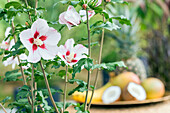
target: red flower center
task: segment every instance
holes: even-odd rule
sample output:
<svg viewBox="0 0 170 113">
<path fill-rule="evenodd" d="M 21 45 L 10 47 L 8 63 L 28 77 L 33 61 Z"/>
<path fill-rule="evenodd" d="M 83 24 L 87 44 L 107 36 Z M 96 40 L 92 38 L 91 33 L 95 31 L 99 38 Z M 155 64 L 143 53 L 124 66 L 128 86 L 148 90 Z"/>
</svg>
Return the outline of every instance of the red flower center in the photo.
<svg viewBox="0 0 170 113">
<path fill-rule="evenodd" d="M 34 34 L 34 38 L 29 38 L 28 40 L 32 45 L 33 43 L 32 48 L 33 52 L 37 50 L 39 46 L 41 49 L 46 49 L 44 42 L 47 38 L 48 37 L 44 35 L 40 36 L 40 34 L 37 30 Z"/>
<path fill-rule="evenodd" d="M 77 55 L 76 53 L 72 52 L 70 54 L 70 51 L 68 49 L 65 56 L 64 54 L 63 57 L 68 63 L 76 63 L 78 60 L 75 59 Z"/>
</svg>

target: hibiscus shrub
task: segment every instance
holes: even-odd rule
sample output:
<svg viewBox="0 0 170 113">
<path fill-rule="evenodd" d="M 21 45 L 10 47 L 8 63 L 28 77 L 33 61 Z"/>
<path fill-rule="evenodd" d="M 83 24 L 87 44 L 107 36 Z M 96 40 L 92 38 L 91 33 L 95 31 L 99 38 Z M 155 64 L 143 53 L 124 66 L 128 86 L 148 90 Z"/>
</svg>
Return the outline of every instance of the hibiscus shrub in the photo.
<svg viewBox="0 0 170 113">
<path fill-rule="evenodd" d="M 87 106 L 87 99 L 88 91 L 92 89 L 94 91 L 97 81 L 98 74 L 96 74 L 96 79 L 94 85 L 90 85 L 90 77 L 92 70 L 97 69 L 98 72 L 102 69 L 111 70 L 115 70 L 117 66 L 122 67 L 126 67 L 122 61 L 117 62 L 105 63 L 101 63 L 101 56 L 103 44 L 104 34 L 105 29 L 110 31 L 120 29 L 119 24 L 125 24 L 130 25 L 130 21 L 125 17 L 121 15 L 117 16 L 111 16 L 106 10 L 108 4 L 112 4 L 116 5 L 118 3 L 127 5 L 128 3 L 121 0 L 105 0 L 107 1 L 97 0 L 61 1 L 59 2 L 69 7 L 64 12 L 59 15 L 59 20 L 56 21 L 55 25 L 63 24 L 59 31 L 58 31 L 48 25 L 48 23 L 53 23 L 55 22 L 49 22 L 43 18 L 42 14 L 37 14 L 38 11 L 43 11 L 46 9 L 41 7 L 37 7 L 38 1 L 39 0 L 35 0 L 35 8 L 29 6 L 26 0 L 25 1 L 25 5 L 18 2 L 14 1 L 7 0 L 5 7 L 0 9 L 0 20 L 5 20 L 11 27 L 7 28 L 4 39 L 1 44 L 1 50 L 0 55 L 3 55 L 3 62 L 4 66 L 11 65 L 13 70 L 17 64 L 21 69 L 18 69 L 6 72 L 6 73 L 3 79 L 7 82 L 14 81 L 22 81 L 23 85 L 20 89 L 18 93 L 15 101 L 9 104 L 9 107 L 13 108 L 17 108 L 17 112 L 34 112 L 38 113 L 43 112 L 58 112 L 68 113 L 64 110 L 71 105 L 75 106 L 77 113 L 89 113 L 90 103 L 89 101 L 89 106 Z M 64 45 L 58 45 L 58 43 L 62 38 L 60 32 L 63 28 L 67 26 L 69 30 L 75 28 L 81 24 L 86 24 L 88 28 L 83 28 L 88 31 L 87 38 L 79 37 L 79 41 L 82 40 L 87 40 L 87 46 L 80 44 L 76 44 L 73 38 L 67 40 Z M 65 84 L 64 89 L 57 90 L 50 88 L 48 81 L 51 77 L 53 73 L 48 73 L 44 70 L 51 65 L 53 66 L 50 68 L 60 69 L 61 66 L 66 68 L 66 70 L 60 70 L 58 73 L 59 76 L 65 79 Z M 86 99 L 84 104 L 66 103 L 66 96 L 67 84 L 72 84 L 77 82 L 78 86 L 71 91 L 70 91 L 68 95 L 72 95 L 76 91 L 82 92 L 86 91 Z M 94 62 L 95 60 L 91 58 L 91 46 L 93 45 L 91 42 L 91 38 L 95 33 L 102 34 L 99 57 L 98 62 Z M 15 17 L 22 13 L 28 14 L 28 19 L 25 23 L 25 25 L 15 23 Z M 87 78 L 88 78 L 87 82 L 82 80 L 76 79 L 76 73 L 80 73 L 82 69 L 86 69 L 88 72 Z M 63 102 L 55 102 L 52 95 L 57 92 L 61 93 L 64 97 Z M 97 20 L 90 26 L 89 20 L 97 14 L 103 16 L 103 20 Z M 36 83 L 40 80 L 44 80 L 46 85 L 46 89 L 38 89 Z M 49 106 L 46 100 L 47 96 L 49 96 L 53 106 Z M 83 8 L 80 11 L 76 11 L 75 7 L 79 6 Z M 69 74 L 73 74 L 71 79 L 66 78 Z M 37 70 L 37 66 L 41 66 L 41 71 Z M 3 103 L 10 98 L 8 97 L 2 101 Z"/>
</svg>

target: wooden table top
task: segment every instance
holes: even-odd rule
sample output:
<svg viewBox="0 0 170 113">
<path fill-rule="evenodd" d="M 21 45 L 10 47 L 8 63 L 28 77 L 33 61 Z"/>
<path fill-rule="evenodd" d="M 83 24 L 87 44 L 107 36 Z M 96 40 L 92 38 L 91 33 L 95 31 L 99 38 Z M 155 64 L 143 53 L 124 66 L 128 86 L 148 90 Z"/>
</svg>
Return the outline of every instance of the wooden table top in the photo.
<svg viewBox="0 0 170 113">
<path fill-rule="evenodd" d="M 170 113 L 170 100 L 168 101 L 158 103 L 154 103 L 150 104 L 141 105 L 125 106 L 92 106 L 90 110 L 90 113 Z M 76 113 L 76 112 L 73 107 L 70 107 L 66 110 L 70 112 L 68 113 Z"/>
</svg>

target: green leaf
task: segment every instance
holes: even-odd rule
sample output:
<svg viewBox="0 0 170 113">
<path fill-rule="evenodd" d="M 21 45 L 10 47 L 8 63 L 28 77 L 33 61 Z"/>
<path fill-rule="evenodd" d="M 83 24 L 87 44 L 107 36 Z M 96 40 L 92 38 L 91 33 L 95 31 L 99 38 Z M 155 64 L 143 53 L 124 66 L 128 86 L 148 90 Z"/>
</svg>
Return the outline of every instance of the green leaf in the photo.
<svg viewBox="0 0 170 113">
<path fill-rule="evenodd" d="M 88 40 L 87 36 L 86 38 L 84 37 L 80 39 L 75 42 L 78 43 L 82 41 Z"/>
<path fill-rule="evenodd" d="M 54 4 L 53 7 L 54 7 L 60 3 L 64 4 L 63 5 L 67 4 L 75 6 L 81 2 L 79 1 L 73 1 L 69 0 L 67 1 L 60 1 Z"/>
<path fill-rule="evenodd" d="M 8 71 L 5 73 L 5 76 L 4 81 L 8 82 L 11 81 L 17 81 L 21 79 L 17 78 L 21 76 L 21 72 L 17 72 L 20 70 L 19 69 L 16 70 Z"/>
<path fill-rule="evenodd" d="M 59 57 L 56 58 L 52 61 L 50 61 L 45 64 L 45 68 L 50 67 L 48 66 L 52 65 L 51 68 L 53 68 L 58 69 L 61 65 L 62 67 L 62 62 L 61 62 Z"/>
<path fill-rule="evenodd" d="M 84 111 L 84 104 L 79 105 L 81 104 L 79 103 L 77 103 L 74 108 L 74 109 L 78 111 L 75 113 L 91 113 L 88 111 Z"/>
<path fill-rule="evenodd" d="M 57 89 L 50 88 L 52 95 L 56 94 L 54 93 L 59 93 L 63 94 L 63 93 L 62 89 L 56 90 Z M 41 90 L 44 96 L 49 96 L 48 90 L 47 89 L 43 89 Z"/>
<path fill-rule="evenodd" d="M 28 97 L 28 96 L 30 92 L 30 88 L 26 85 L 25 85 L 21 87 L 19 92 L 18 93 L 16 97 L 17 100 L 21 98 L 25 98 Z"/>
<path fill-rule="evenodd" d="M 33 70 L 35 71 L 34 74 L 35 78 L 35 82 L 38 82 L 40 80 L 44 80 L 44 76 L 43 73 L 37 70 Z M 45 72 L 48 80 L 49 79 L 51 78 L 51 74 Z M 31 73 L 31 70 L 30 71 Z"/>
<path fill-rule="evenodd" d="M 7 2 L 9 3 L 5 4 L 5 8 L 10 8 L 12 6 L 16 9 L 17 9 L 21 8 L 21 4 L 20 3 L 15 1 L 10 1 L 12 2 Z"/>
<path fill-rule="evenodd" d="M 24 98 L 25 99 L 20 99 L 16 101 L 9 104 L 9 106 L 13 107 L 10 109 L 17 108 L 18 108 L 16 112 L 17 113 L 23 113 L 23 111 L 27 113 L 30 113 L 31 111 L 31 107 L 29 103 L 27 97 L 26 99 Z"/>
<path fill-rule="evenodd" d="M 112 3 L 119 3 L 128 5 L 128 2 L 127 2 L 123 0 L 111 0 Z"/>
<path fill-rule="evenodd" d="M 93 27 L 96 28 L 104 28 L 110 30 L 110 31 L 120 29 L 120 27 L 115 24 L 110 22 L 105 22 L 107 23 L 101 23 L 103 24 Z"/>
<path fill-rule="evenodd" d="M 4 9 L 0 8 L 0 20 L 3 18 L 5 18 L 5 14 L 7 13 L 6 9 Z"/>
<path fill-rule="evenodd" d="M 87 83 L 82 80 L 76 79 L 70 79 L 68 82 L 72 84 L 75 82 L 79 85 L 67 94 L 69 95 L 72 95 L 75 91 L 82 92 L 87 91 Z"/>
<path fill-rule="evenodd" d="M 103 21 L 98 21 L 96 22 L 89 27 L 92 28 L 96 26 L 100 23 L 103 23 Z M 87 39 L 88 39 L 88 38 L 87 37 Z"/>
<path fill-rule="evenodd" d="M 76 5 L 80 3 L 80 1 L 71 1 L 70 5 L 76 6 Z"/>
<path fill-rule="evenodd" d="M 64 70 L 60 70 L 57 74 L 57 76 L 60 76 L 61 78 L 65 76 L 66 75 L 66 71 Z"/>
<path fill-rule="evenodd" d="M 90 70 L 93 66 L 93 60 L 89 58 L 87 58 L 85 62 L 85 66 L 84 64 L 85 69 Z"/>
<path fill-rule="evenodd" d="M 125 67 L 126 69 L 126 66 L 123 61 L 118 61 L 120 62 L 106 63 L 105 63 L 93 65 L 92 69 L 100 68 L 112 71 L 113 70 L 115 70 L 117 66 L 120 67 Z"/>
<path fill-rule="evenodd" d="M 92 47 L 95 46 L 99 44 L 98 41 L 97 42 L 93 42 L 89 45 Z M 88 44 L 84 45 L 84 46 L 88 48 Z"/>
<path fill-rule="evenodd" d="M 8 59 L 10 57 L 14 56 L 15 57 L 17 55 L 21 55 L 19 54 L 25 53 L 25 47 L 23 48 L 21 48 L 14 51 L 5 51 L 5 52 L 9 52 L 9 54 L 7 56 L 3 57 L 2 61 L 4 61 Z M 7 53 L 5 53 L 5 54 L 6 54 Z"/>
<path fill-rule="evenodd" d="M 75 78 L 75 74 L 78 73 L 80 73 L 83 65 L 85 64 L 86 58 L 84 58 L 80 59 L 74 66 L 73 64 L 73 69 L 72 78 Z"/>
<path fill-rule="evenodd" d="M 22 12 L 22 10 L 20 9 L 10 8 L 7 12 L 8 19 L 10 19 L 15 16 L 20 12 Z"/>
<path fill-rule="evenodd" d="M 105 11 L 102 12 L 102 13 L 107 20 L 109 18 L 109 14 Z"/>
<path fill-rule="evenodd" d="M 66 102 L 65 106 L 65 110 L 66 109 L 71 106 L 76 104 L 71 102 Z M 59 109 L 63 108 L 63 102 L 55 102 L 58 108 L 61 108 Z"/>
<path fill-rule="evenodd" d="M 16 45 L 12 46 L 11 50 L 14 48 L 16 51 L 22 44 L 20 40 L 19 40 L 14 44 Z"/>
<path fill-rule="evenodd" d="M 43 108 L 46 110 L 50 110 L 51 108 L 52 107 L 48 106 L 48 102 L 44 99 L 46 99 L 42 92 L 43 91 L 37 91 L 37 93 L 36 100 L 42 102 L 40 104 L 42 105 L 43 103 Z"/>
<path fill-rule="evenodd" d="M 7 96 L 6 98 L 0 101 L 1 104 L 2 102 L 3 106 L 7 101 L 11 99 L 11 97 Z"/>
<path fill-rule="evenodd" d="M 115 19 L 119 21 L 119 23 L 123 25 L 123 24 L 130 25 L 131 25 L 130 19 L 129 21 L 125 16 L 121 15 L 122 16 L 115 16 L 110 18 L 109 21 L 112 22 L 112 19 Z"/>
</svg>

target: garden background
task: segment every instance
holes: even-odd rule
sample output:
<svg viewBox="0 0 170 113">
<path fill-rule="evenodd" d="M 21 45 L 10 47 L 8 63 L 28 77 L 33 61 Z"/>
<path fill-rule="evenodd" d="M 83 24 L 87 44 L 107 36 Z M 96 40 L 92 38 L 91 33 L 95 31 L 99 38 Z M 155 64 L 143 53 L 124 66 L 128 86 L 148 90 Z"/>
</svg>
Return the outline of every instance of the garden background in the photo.
<svg viewBox="0 0 170 113">
<path fill-rule="evenodd" d="M 160 78 L 165 84 L 166 88 L 170 90 L 170 29 L 170 18 L 169 14 L 170 4 L 169 0 L 159 0 L 154 1 L 150 0 L 139 0 L 135 1 L 131 0 L 130 1 L 129 5 L 124 5 L 108 6 L 108 10 L 111 9 L 110 12 L 114 14 L 125 15 L 130 15 L 129 18 L 132 22 L 134 18 L 134 24 L 128 28 L 125 24 L 121 30 L 109 32 L 107 31 L 105 35 L 103 54 L 102 58 L 102 62 L 118 61 L 130 58 L 133 56 L 137 56 L 139 58 L 144 62 L 146 71 L 148 77 L 152 76 Z M 39 0 L 38 6 L 47 8 L 43 15 L 44 19 L 48 21 L 53 21 L 54 23 L 58 21 L 59 14 L 66 10 L 68 7 L 61 4 L 55 4 L 60 0 Z M 69 30 L 67 28 L 63 28 L 61 32 L 62 39 L 59 43 L 59 45 L 64 43 L 68 38 L 74 38 L 76 42 L 82 38 L 85 38 L 87 31 L 83 28 L 87 26 L 85 24 L 77 27 L 73 29 Z M 6 96 L 10 96 L 14 98 L 14 89 L 23 85 L 21 82 L 4 82 L 1 79 L 0 84 L 0 100 L 4 99 Z M 92 50 L 92 58 L 97 60 L 99 51 L 99 41 L 101 37 L 100 33 L 92 36 L 92 41 L 93 45 Z M 53 75 L 49 83 L 53 87 L 58 87 L 63 88 L 63 80 L 59 77 Z M 5 29 L 10 26 L 6 23 L 3 19 L 0 23 L 0 41 L 1 43 L 5 36 Z M 5 76 L 5 72 L 12 70 L 11 65 L 6 67 L 3 64 L 0 60 L 0 75 L 1 77 Z M 16 16 L 15 23 L 21 24 L 25 24 L 25 22 L 29 20 L 26 14 L 20 14 L 26 18 L 20 18 L 20 15 Z M 81 73 L 77 74 L 77 78 L 79 78 L 86 81 L 87 77 L 86 78 L 87 73 L 84 69 Z M 98 88 L 102 86 L 104 78 L 101 71 L 98 83 Z M 95 15 L 90 21 L 91 25 L 95 20 L 100 20 L 103 18 L 99 15 Z M 3 8 L 5 3 L 8 1 L 5 0 L 0 0 L 0 8 Z M 38 83 L 38 87 L 45 88 L 44 80 Z M 29 5 L 34 6 L 34 0 L 29 0 L 28 3 Z M 68 85 L 68 92 L 76 85 Z M 62 26 L 50 25 L 51 26 L 58 30 Z M 95 72 L 92 72 L 92 83 L 94 82 Z M 78 42 L 86 45 L 86 41 Z M 132 30 L 134 30 L 134 35 L 130 34 Z M 48 72 L 53 71 L 49 67 Z M 78 10 L 82 7 L 77 7 Z M 38 13 L 42 13 L 40 10 Z M 12 0 L 15 1 L 20 1 L 18 0 Z M 157 1 L 162 1 L 158 3 Z M 72 97 L 67 97 L 70 99 Z"/>
</svg>

